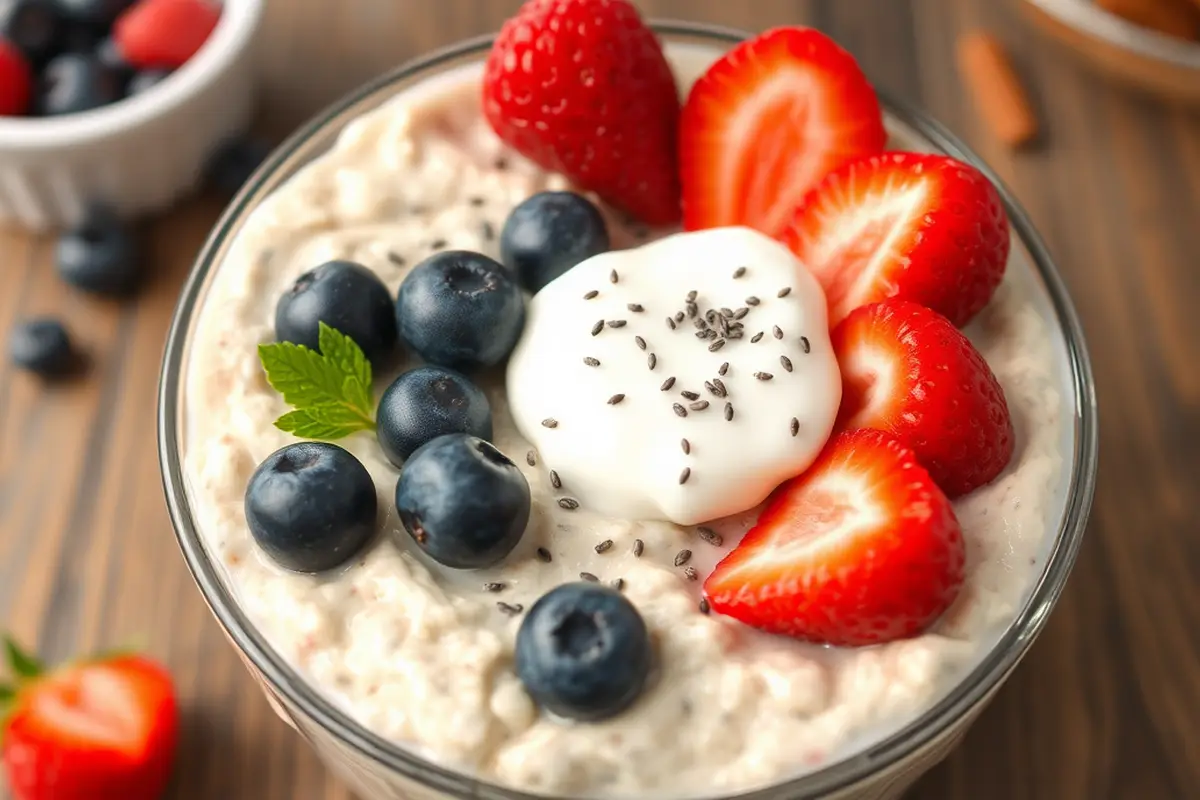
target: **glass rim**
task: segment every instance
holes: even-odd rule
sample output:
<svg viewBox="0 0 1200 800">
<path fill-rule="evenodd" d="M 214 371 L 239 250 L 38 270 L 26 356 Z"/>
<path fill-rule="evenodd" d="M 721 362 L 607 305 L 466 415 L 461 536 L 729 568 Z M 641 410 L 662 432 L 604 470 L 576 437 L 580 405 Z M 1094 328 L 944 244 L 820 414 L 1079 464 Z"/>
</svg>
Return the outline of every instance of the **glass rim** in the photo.
<svg viewBox="0 0 1200 800">
<path fill-rule="evenodd" d="M 181 393 L 188 336 L 208 275 L 231 232 L 252 208 L 262 188 L 293 155 L 354 107 L 401 83 L 468 56 L 486 54 L 496 34 L 487 34 L 454 43 L 407 62 L 350 92 L 304 123 L 264 162 L 223 213 L 203 246 L 182 289 L 167 336 L 158 390 L 157 433 L 160 467 L 170 518 L 184 559 L 205 600 L 224 631 L 273 692 L 360 756 L 381 764 L 407 778 L 453 796 L 515 800 L 544 800 L 548 797 L 489 782 L 429 761 L 369 730 L 316 691 L 275 650 L 242 612 L 201 542 L 185 487 L 180 442 Z M 1095 388 L 1082 328 L 1063 283 L 1042 240 L 1010 190 L 986 164 L 950 132 L 921 112 L 877 89 L 884 110 L 942 152 L 977 166 L 996 184 L 1014 229 L 1047 291 L 1066 344 L 1074 398 L 1074 445 L 1066 511 L 1043 569 L 1022 609 L 979 664 L 928 710 L 872 746 L 814 772 L 751 790 L 724 796 L 725 800 L 766 800 L 782 790 L 788 797 L 815 798 L 847 789 L 875 774 L 896 766 L 937 739 L 991 695 L 1020 660 L 1043 627 L 1065 585 L 1082 540 L 1095 491 L 1098 439 Z M 728 27 L 671 20 L 650 20 L 657 34 L 732 45 L 754 34 Z"/>
</svg>

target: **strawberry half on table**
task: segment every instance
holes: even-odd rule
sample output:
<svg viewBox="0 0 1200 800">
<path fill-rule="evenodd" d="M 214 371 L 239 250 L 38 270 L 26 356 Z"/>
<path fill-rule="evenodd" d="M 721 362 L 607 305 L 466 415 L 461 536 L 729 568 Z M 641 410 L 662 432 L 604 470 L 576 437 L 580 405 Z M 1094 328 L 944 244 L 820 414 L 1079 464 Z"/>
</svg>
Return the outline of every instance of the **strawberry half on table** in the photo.
<svg viewBox="0 0 1200 800">
<path fill-rule="evenodd" d="M 680 168 L 683 187 L 684 227 L 690 230 L 743 224 L 775 237 L 786 228 L 806 193 L 830 172 L 850 160 L 882 151 L 887 139 L 878 98 L 853 57 L 830 38 L 811 28 L 787 27 L 770 30 L 735 47 L 710 67 L 691 89 L 683 110 L 680 135 Z"/>
<path fill-rule="evenodd" d="M 884 432 L 864 429 L 835 436 L 810 470 L 778 487 L 755 525 L 707 578 L 704 589 L 712 609 L 758 629 L 817 643 L 842 646 L 876 645 L 918 634 L 938 619 L 956 598 L 964 578 L 965 550 L 961 531 L 949 501 L 909 450 Z"/>
<path fill-rule="evenodd" d="M 680 108 L 678 90 L 658 39 L 627 0 L 530 0 L 501 28 L 486 64 L 483 85 L 483 110 L 492 128 L 505 143 L 543 168 L 561 173 L 582 189 L 596 192 L 602 199 L 650 225 L 670 225 L 680 219 L 680 191 L 677 170 L 677 136 Z"/>
<path fill-rule="evenodd" d="M 1003 389 L 980 352 L 945 317 L 916 303 L 892 299 L 853 310 L 832 332 L 832 344 L 842 373 L 843 397 L 835 429 L 848 430 L 867 427 L 886 431 L 910 448 L 947 496 L 956 498 L 992 481 L 1004 470 L 1013 455 L 1015 436 Z"/>
<path fill-rule="evenodd" d="M 893 297 L 914 301 L 938 311 L 961 328 L 988 303 L 1004 274 L 1010 245 L 1008 220 L 1000 196 L 991 182 L 976 168 L 945 155 L 890 152 L 853 160 L 825 177 L 804 199 L 781 240 L 814 272 L 826 293 L 831 328 L 857 307 Z"/>
<path fill-rule="evenodd" d="M 15 800 L 155 800 L 162 795 L 170 777 L 178 735 L 178 713 L 172 679 L 161 666 L 141 656 L 124 655 L 68 664 L 49 671 L 10 640 L 4 641 L 12 682 L 0 681 L 0 756 Z"/>
</svg>

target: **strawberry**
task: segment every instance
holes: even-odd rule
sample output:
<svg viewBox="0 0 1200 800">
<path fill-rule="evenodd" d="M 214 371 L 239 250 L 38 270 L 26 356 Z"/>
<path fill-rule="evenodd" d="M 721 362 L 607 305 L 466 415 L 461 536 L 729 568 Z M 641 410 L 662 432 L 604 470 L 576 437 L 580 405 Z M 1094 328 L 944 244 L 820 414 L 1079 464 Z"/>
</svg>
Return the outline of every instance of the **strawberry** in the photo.
<svg viewBox="0 0 1200 800">
<path fill-rule="evenodd" d="M 0 116 L 16 116 L 24 114 L 28 110 L 33 86 L 33 75 L 29 65 L 22 52 L 9 41 L 0 39 Z"/>
<path fill-rule="evenodd" d="M 15 685 L 0 686 L 0 753 L 15 800 L 153 800 L 161 796 L 169 779 L 177 740 L 178 714 L 171 678 L 160 665 L 140 656 L 124 655 L 70 664 L 46 673 L 40 664 L 7 639 L 6 646 Z"/>
<path fill-rule="evenodd" d="M 703 586 L 712 609 L 761 630 L 823 644 L 853 646 L 877 644 L 916 635 L 933 623 L 953 602 L 964 579 L 965 550 L 961 531 L 950 503 L 910 451 L 884 432 L 865 429 L 837 435 L 810 469 L 775 490 L 754 527 L 715 568 Z"/>
<path fill-rule="evenodd" d="M 679 105 L 678 90 L 658 40 L 628 0 L 530 0 L 502 27 L 487 61 L 483 85 L 483 108 L 490 125 L 504 142 L 545 169 L 560 172 L 579 186 L 651 225 L 672 224 L 681 216 L 676 154 Z"/>
<path fill-rule="evenodd" d="M 892 297 L 911 300 L 936 310 L 961 327 L 987 304 L 1004 274 L 1010 244 L 1008 222 L 1000 196 L 990 181 L 974 167 L 944 155 L 892 152 L 856 159 L 830 174 L 807 195 L 782 239 L 819 279 L 826 293 L 832 327 L 858 306 Z"/>
<path fill-rule="evenodd" d="M 836 429 L 849 430 L 866 427 L 887 431 L 912 450 L 947 496 L 958 497 L 995 479 L 1009 462 L 1014 451 L 1014 433 L 1003 390 L 981 354 L 962 333 L 940 314 L 909 301 L 891 299 L 856 309 L 834 329 L 831 340 L 842 372 L 843 392 Z"/>
<path fill-rule="evenodd" d="M 220 16 L 220 6 L 210 0 L 140 0 L 119 16 L 113 28 L 113 37 L 119 51 L 131 65 L 139 69 L 156 68 L 176 69 L 193 57 L 216 27 Z"/>
<path fill-rule="evenodd" d="M 806 192 L 832 170 L 857 157 L 882 151 L 887 138 L 877 97 L 853 57 L 825 35 L 809 28 L 787 27 L 770 30 L 735 47 L 713 65 L 692 88 L 682 113 L 680 155 L 685 228 L 690 230 L 743 224 L 774 236 L 782 233 Z"/>
</svg>

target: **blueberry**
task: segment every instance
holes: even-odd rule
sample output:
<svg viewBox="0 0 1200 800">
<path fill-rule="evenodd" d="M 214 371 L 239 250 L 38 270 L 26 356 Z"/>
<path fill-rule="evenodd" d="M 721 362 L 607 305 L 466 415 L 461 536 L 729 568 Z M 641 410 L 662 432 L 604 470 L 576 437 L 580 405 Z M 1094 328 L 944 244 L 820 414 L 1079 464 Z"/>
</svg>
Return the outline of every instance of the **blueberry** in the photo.
<svg viewBox="0 0 1200 800">
<path fill-rule="evenodd" d="M 125 96 L 133 96 L 144 92 L 160 83 L 171 74 L 172 70 L 160 69 L 152 69 L 137 72 L 129 79 L 125 91 Z"/>
<path fill-rule="evenodd" d="M 71 22 L 89 27 L 97 31 L 105 31 L 110 28 L 122 11 L 133 4 L 134 0 L 54 0 L 62 17 Z"/>
<path fill-rule="evenodd" d="M 582 261 L 610 249 L 610 242 L 605 222 L 597 208 L 584 196 L 564 191 L 548 191 L 532 195 L 514 208 L 505 223 L 500 237 L 502 262 L 517 272 L 521 282 L 533 294 Z"/>
<path fill-rule="evenodd" d="M 276 306 L 275 329 L 277 340 L 304 345 L 314 350 L 319 349 L 319 323 L 322 322 L 354 340 L 374 366 L 379 367 L 391 358 L 397 343 L 397 334 L 390 293 L 378 276 L 367 268 L 354 262 L 337 260 L 327 262 L 298 277 L 289 290 L 281 296 Z"/>
<path fill-rule="evenodd" d="M 25 321 L 16 325 L 10 334 L 8 347 L 11 359 L 17 367 L 45 377 L 59 377 L 71 372 L 75 364 L 75 356 L 68 332 L 59 320 L 47 318 L 39 318 Z"/>
<path fill-rule="evenodd" d="M 529 519 L 531 500 L 528 483 L 514 463 L 487 441 L 466 434 L 454 433 L 433 439 L 416 450 L 405 464 L 396 487 L 396 505 L 403 526 L 420 548 L 435 561 L 452 568 L 471 569 L 493 566 L 509 554 L 521 538 Z"/>
<path fill-rule="evenodd" d="M 651 668 L 652 650 L 646 626 L 637 609 L 618 591 L 592 583 L 569 583 L 556 588 L 541 597 L 529 611 L 518 632 L 515 650 L 516 671 L 527 691 L 539 705 L 560 716 L 578 720 L 593 721 L 613 716 L 628 707 L 642 691 Z"/>
<path fill-rule="evenodd" d="M 59 52 L 72 53 L 91 53 L 97 49 L 101 38 L 93 29 L 79 25 L 69 25 L 64 28 L 61 38 Z"/>
<path fill-rule="evenodd" d="M 381 396 L 376 417 L 378 439 L 385 454 L 392 463 L 399 467 L 417 448 L 434 438 L 449 433 L 466 433 L 484 440 L 491 440 L 493 432 L 490 404 L 484 392 L 461 373 L 443 367 L 425 366 L 402 373 Z"/>
<path fill-rule="evenodd" d="M 301 442 L 286 446 L 267 457 L 254 472 L 246 489 L 244 505 L 248 526 L 258 546 L 280 565 L 292 571 L 314 573 L 337 567 L 356 555 L 373 536 L 376 521 L 377 497 L 373 480 L 364 466 L 349 452 L 333 444 L 318 442 Z"/>
<path fill-rule="evenodd" d="M 208 181 L 218 190 L 228 195 L 235 195 L 270 154 L 273 148 L 269 142 L 255 138 L 240 138 L 224 143 L 210 158 L 207 168 Z"/>
<path fill-rule="evenodd" d="M 110 295 L 129 294 L 136 286 L 141 273 L 136 245 L 133 236 L 109 210 L 97 208 L 90 211 L 86 220 L 78 227 L 60 234 L 56 244 L 56 263 L 59 274 L 67 282 L 85 291 Z"/>
<path fill-rule="evenodd" d="M 94 56 L 98 62 L 126 77 L 133 73 L 133 68 L 126 59 L 119 46 L 113 38 L 109 37 L 104 39 L 97 44 L 94 51 Z"/>
<path fill-rule="evenodd" d="M 35 65 L 43 64 L 58 51 L 63 30 L 63 20 L 53 0 L 0 0 L 0 37 L 12 42 Z"/>
<path fill-rule="evenodd" d="M 462 370 L 498 364 L 511 352 L 521 333 L 525 319 L 524 303 L 520 288 L 503 266 L 485 255 L 467 251 L 445 251 L 434 254 L 414 267 L 401 285 L 396 305 L 396 313 L 401 337 L 427 362 Z"/>
<path fill-rule="evenodd" d="M 81 53 L 65 53 L 54 58 L 44 68 L 35 104 L 36 113 L 45 116 L 53 116 L 83 112 L 109 104 L 121 98 L 123 91 L 123 79 L 117 71 L 103 64 L 95 56 Z"/>
</svg>

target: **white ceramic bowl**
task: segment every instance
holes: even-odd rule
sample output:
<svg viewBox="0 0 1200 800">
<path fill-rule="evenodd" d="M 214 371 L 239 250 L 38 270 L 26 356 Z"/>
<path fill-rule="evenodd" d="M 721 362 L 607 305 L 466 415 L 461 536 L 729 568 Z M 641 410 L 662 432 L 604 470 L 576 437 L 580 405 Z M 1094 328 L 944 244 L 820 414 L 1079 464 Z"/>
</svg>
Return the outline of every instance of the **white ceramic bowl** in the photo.
<svg viewBox="0 0 1200 800">
<path fill-rule="evenodd" d="M 76 224 L 90 203 L 101 203 L 127 219 L 164 209 L 197 186 L 208 158 L 224 141 L 244 131 L 251 120 L 257 84 L 252 51 L 262 16 L 263 0 L 225 0 L 220 22 L 195 57 L 160 84 L 143 94 L 94 110 L 51 118 L 0 117 L 0 224 L 40 231 Z"/>
</svg>

